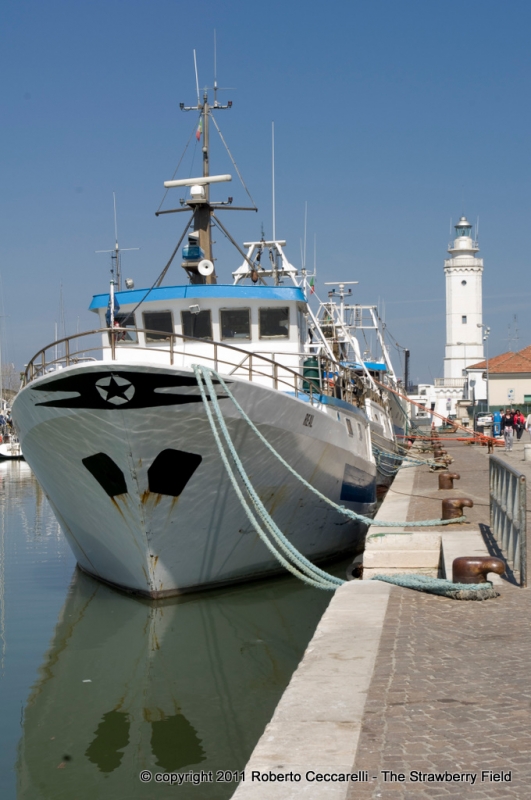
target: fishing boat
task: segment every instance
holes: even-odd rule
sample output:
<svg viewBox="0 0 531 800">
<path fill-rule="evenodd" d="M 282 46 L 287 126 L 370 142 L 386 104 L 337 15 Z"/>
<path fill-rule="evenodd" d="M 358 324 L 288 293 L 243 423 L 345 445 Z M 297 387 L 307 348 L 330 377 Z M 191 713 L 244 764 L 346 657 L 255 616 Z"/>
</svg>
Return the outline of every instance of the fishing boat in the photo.
<svg viewBox="0 0 531 800">
<path fill-rule="evenodd" d="M 406 429 L 407 413 L 384 334 L 384 327 L 377 305 L 364 305 L 354 301 L 352 285 L 357 285 L 359 281 L 337 281 L 324 284 L 335 287 L 328 291 L 328 299 L 320 302 L 316 314 L 322 337 L 317 339 L 313 349 L 316 355 L 324 353 L 325 347 L 333 354 L 334 358 L 357 375 L 359 403 L 364 409 L 369 420 L 372 448 L 378 468 L 378 488 L 386 489 L 392 481 L 400 465 L 404 451 L 403 442 Z M 362 356 L 360 343 L 363 338 L 364 350 Z"/>
<path fill-rule="evenodd" d="M 24 458 L 22 452 L 20 443 L 17 437 L 8 434 L 1 439 L 0 446 L 0 460 L 19 460 Z"/>
<path fill-rule="evenodd" d="M 155 598 L 276 574 L 286 563 L 262 536 L 261 523 L 285 535 L 283 550 L 313 562 L 361 549 L 366 531 L 364 519 L 375 512 L 378 475 L 370 426 L 380 425 L 391 443 L 395 434 L 383 396 L 361 356 L 355 335 L 349 334 L 351 353 L 346 361 L 311 306 L 309 273 L 292 265 L 286 254 L 286 242 L 275 237 L 237 244 L 221 220 L 222 212 L 236 209 L 231 198 L 214 201 L 210 193 L 232 177 L 210 173 L 209 125 L 218 111 L 232 107 L 218 102 L 216 88 L 212 105 L 207 90 L 194 106 L 180 108 L 199 115 L 198 137 L 202 137 L 203 168 L 201 177 L 164 182 L 167 190 L 181 189 L 185 194 L 177 207 L 157 213 L 189 213 L 188 221 L 167 265 L 149 289 L 122 288 L 118 243 L 109 292 L 94 295 L 90 307 L 98 321 L 93 331 L 69 337 L 41 349 L 27 366 L 24 384 L 13 405 L 13 415 L 26 459 L 36 475 L 83 570 L 116 587 Z M 214 264 L 211 231 L 215 225 L 237 248 L 243 261 L 219 283 Z M 165 276 L 181 248 L 185 283 L 164 285 Z"/>
</svg>

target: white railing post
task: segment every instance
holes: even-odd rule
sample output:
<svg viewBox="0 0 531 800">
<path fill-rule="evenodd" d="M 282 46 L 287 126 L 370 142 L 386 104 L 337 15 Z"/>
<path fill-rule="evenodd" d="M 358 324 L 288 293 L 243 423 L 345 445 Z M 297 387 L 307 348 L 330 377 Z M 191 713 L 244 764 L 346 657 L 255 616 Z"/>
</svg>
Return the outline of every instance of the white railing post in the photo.
<svg viewBox="0 0 531 800">
<path fill-rule="evenodd" d="M 521 587 L 527 587 L 527 537 L 526 514 L 526 478 L 523 473 L 515 469 L 497 456 L 490 455 L 489 463 L 490 529 L 493 537 L 498 544 L 510 567 L 519 573 Z"/>
</svg>

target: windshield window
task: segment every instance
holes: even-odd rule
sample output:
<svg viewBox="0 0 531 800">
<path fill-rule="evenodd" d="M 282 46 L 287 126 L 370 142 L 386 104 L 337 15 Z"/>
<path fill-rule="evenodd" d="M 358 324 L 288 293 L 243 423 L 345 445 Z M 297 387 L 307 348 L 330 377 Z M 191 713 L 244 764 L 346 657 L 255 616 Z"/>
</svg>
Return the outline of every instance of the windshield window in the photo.
<svg viewBox="0 0 531 800">
<path fill-rule="evenodd" d="M 143 315 L 144 328 L 148 331 L 146 334 L 146 342 L 170 341 L 170 334 L 174 331 L 171 311 L 162 311 L 160 312 L 144 312 Z"/>
<path fill-rule="evenodd" d="M 220 309 L 221 335 L 221 339 L 251 339 L 250 318 L 250 309 Z"/>
<path fill-rule="evenodd" d="M 182 325 L 182 331 L 184 336 L 196 338 L 212 340 L 212 329 L 211 314 L 210 310 L 202 310 L 197 313 L 193 313 L 190 311 L 181 311 Z"/>
<path fill-rule="evenodd" d="M 284 308 L 259 308 L 259 332 L 260 338 L 289 338 L 289 307 Z"/>
<path fill-rule="evenodd" d="M 136 344 L 138 341 L 134 315 L 121 313 L 114 313 L 114 327 L 127 328 L 127 331 L 117 331 L 115 334 L 115 340 L 116 344 Z M 109 344 L 110 342 L 110 334 L 109 336 Z"/>
</svg>

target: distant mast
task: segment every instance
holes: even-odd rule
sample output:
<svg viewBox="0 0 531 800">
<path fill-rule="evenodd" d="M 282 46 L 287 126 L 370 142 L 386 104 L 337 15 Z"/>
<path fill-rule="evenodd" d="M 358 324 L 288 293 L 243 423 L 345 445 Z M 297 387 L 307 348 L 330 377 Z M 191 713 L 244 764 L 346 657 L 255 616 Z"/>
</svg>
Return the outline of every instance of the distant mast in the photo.
<svg viewBox="0 0 531 800">
<path fill-rule="evenodd" d="M 128 251 L 138 250 L 141 248 L 120 248 L 118 243 L 117 220 L 116 197 L 115 191 L 113 192 L 114 220 L 115 244 L 114 249 L 108 250 L 94 251 L 97 253 L 111 253 L 111 279 L 116 290 L 121 292 L 121 283 L 122 279 L 121 272 L 121 252 Z"/>
</svg>

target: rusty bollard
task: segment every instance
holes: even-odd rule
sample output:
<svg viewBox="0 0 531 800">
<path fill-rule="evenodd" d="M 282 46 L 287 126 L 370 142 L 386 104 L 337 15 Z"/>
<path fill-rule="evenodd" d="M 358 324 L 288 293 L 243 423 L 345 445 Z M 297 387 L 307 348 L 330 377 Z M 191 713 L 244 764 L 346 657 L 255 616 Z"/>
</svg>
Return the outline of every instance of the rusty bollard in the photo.
<svg viewBox="0 0 531 800">
<path fill-rule="evenodd" d="M 472 556 L 470 557 L 461 557 L 454 559 L 452 566 L 452 580 L 454 583 L 475 584 L 483 583 L 487 582 L 487 573 L 492 572 L 502 575 L 505 571 L 505 564 L 501 559 L 494 557 L 487 556 L 487 557 Z"/>
<path fill-rule="evenodd" d="M 445 472 L 439 474 L 439 490 L 448 489 L 453 489 L 453 481 L 456 479 L 460 479 L 460 475 L 456 473 Z"/>
<path fill-rule="evenodd" d="M 468 507 L 472 508 L 474 504 L 472 500 L 468 498 L 447 498 L 442 501 L 442 520 L 448 520 L 461 517 L 463 514 L 463 508 Z"/>
</svg>

